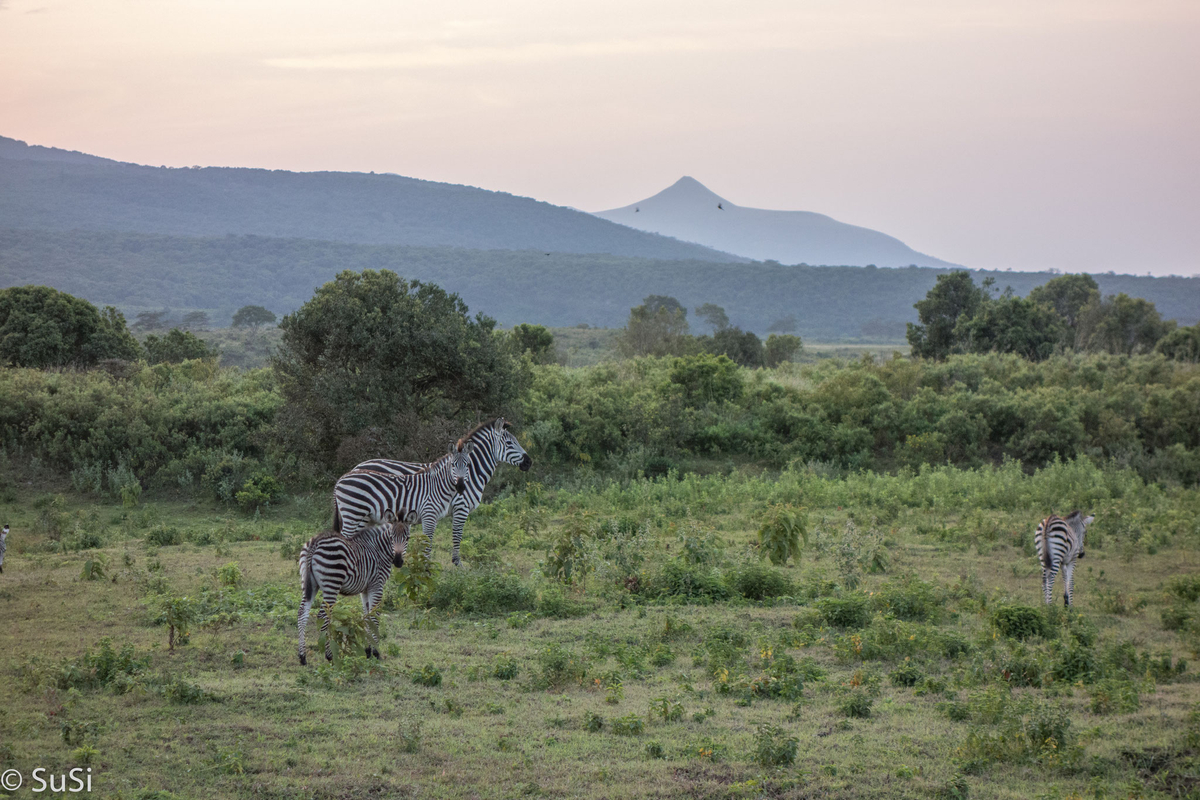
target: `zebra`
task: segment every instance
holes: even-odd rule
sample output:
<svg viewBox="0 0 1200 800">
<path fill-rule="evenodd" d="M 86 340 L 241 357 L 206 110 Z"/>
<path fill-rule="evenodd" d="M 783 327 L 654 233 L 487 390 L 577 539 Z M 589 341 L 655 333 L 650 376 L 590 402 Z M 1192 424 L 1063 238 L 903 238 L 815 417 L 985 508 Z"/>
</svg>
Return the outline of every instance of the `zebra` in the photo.
<svg viewBox="0 0 1200 800">
<path fill-rule="evenodd" d="M 322 604 L 318 613 L 322 621 L 321 630 L 326 637 L 325 657 L 332 661 L 332 643 L 328 636 L 331 612 L 340 595 L 360 594 L 365 615 L 371 615 L 380 600 L 393 566 L 401 568 L 409 533 L 409 525 L 416 521 L 416 515 L 409 511 L 396 521 L 371 527 L 352 537 L 342 536 L 333 531 L 321 533 L 309 540 L 301 550 L 299 561 L 302 595 L 298 616 L 298 649 L 300 664 L 306 665 L 306 627 L 316 591 L 322 591 Z M 377 633 L 373 627 L 367 626 L 375 646 L 366 646 L 366 656 L 380 658 Z"/>
<path fill-rule="evenodd" d="M 1085 557 L 1084 546 L 1086 527 L 1094 521 L 1094 516 L 1083 517 L 1081 512 L 1077 510 L 1064 517 L 1052 515 L 1042 520 L 1035 532 L 1035 546 L 1042 565 L 1042 579 L 1045 604 L 1053 603 L 1052 591 L 1055 578 L 1061 568 L 1063 575 L 1065 605 L 1070 607 L 1073 597 L 1073 576 L 1076 560 Z"/>
<path fill-rule="evenodd" d="M 334 532 L 351 537 L 366 524 L 383 520 L 387 511 L 398 517 L 403 509 L 417 513 L 427 532 L 445 512 L 456 495 L 465 491 L 470 473 L 471 454 L 474 449 L 474 443 L 450 442 L 448 454 L 412 474 L 402 476 L 387 472 L 357 468 L 339 478 L 334 488 Z"/>
<path fill-rule="evenodd" d="M 452 561 L 455 566 L 461 566 L 460 549 L 465 522 L 468 515 L 481 504 L 484 488 L 501 462 L 512 464 L 522 471 L 528 471 L 532 463 L 530 457 L 517 441 L 508 423 L 501 417 L 478 426 L 463 437 L 459 442 L 472 442 L 475 446 L 471 456 L 471 467 L 465 491 L 457 495 L 451 502 L 453 535 Z M 399 475 L 411 475 L 429 465 L 384 459 L 377 459 L 360 463 L 354 469 L 379 471 Z M 446 513 L 444 509 L 437 517 L 423 519 L 423 529 L 428 539 L 427 554 L 431 552 L 435 523 Z"/>
<path fill-rule="evenodd" d="M 0 574 L 3 574 L 3 565 L 7 544 L 7 537 L 9 533 L 9 525 L 5 524 L 0 532 Z"/>
</svg>

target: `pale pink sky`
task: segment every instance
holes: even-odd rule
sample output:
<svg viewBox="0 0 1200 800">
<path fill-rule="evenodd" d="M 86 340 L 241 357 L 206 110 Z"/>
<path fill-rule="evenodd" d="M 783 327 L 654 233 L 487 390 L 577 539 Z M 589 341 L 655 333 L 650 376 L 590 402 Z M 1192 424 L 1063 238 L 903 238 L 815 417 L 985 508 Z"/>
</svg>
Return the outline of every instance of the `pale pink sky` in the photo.
<svg viewBox="0 0 1200 800">
<path fill-rule="evenodd" d="M 500 190 L 593 211 L 621 206 L 655 193 L 686 173 L 741 206 L 817 211 L 896 236 L 917 250 L 974 267 L 1200 274 L 1200 3 L 1195 0 L 1005 0 L 1001 2 L 860 0 L 531 2 L 483 0 L 332 2 L 238 0 L 0 0 L 0 135 L 146 164 L 251 166 L 295 170 L 372 170 Z"/>
</svg>

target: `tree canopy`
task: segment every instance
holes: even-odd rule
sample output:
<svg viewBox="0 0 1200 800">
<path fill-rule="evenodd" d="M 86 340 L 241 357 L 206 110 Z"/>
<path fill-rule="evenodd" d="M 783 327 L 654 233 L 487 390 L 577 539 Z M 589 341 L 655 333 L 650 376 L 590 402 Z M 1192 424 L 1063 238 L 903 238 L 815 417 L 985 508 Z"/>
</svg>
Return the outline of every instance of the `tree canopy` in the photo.
<svg viewBox="0 0 1200 800">
<path fill-rule="evenodd" d="M 407 281 L 389 270 L 345 271 L 318 289 L 312 299 L 280 322 L 283 335 L 273 366 L 286 404 L 280 418 L 282 432 L 294 447 L 307 452 L 327 466 L 349 466 L 337 454 L 348 438 L 365 436 L 395 452 L 416 435 L 415 426 L 453 421 L 463 426 L 479 417 L 505 413 L 518 388 L 515 367 L 494 330 L 494 321 L 481 314 L 472 319 L 464 302 L 435 285 Z"/>
<path fill-rule="evenodd" d="M 212 347 L 192 333 L 175 327 L 161 337 L 154 334 L 148 335 L 143 343 L 148 363 L 152 364 L 165 363 L 180 363 L 185 360 L 191 359 L 214 358 L 218 357 L 219 353 L 216 347 Z"/>
<path fill-rule="evenodd" d="M 9 365 L 31 367 L 90 366 L 101 360 L 113 358 L 132 360 L 140 356 L 140 346 L 127 329 L 124 316 L 114 308 L 108 307 L 101 311 L 87 301 L 45 286 L 23 286 L 0 290 L 0 360 Z"/>
<path fill-rule="evenodd" d="M 265 307 L 257 305 L 242 306 L 232 317 L 232 327 L 251 327 L 256 329 L 265 324 L 274 324 L 277 320 L 276 315 Z"/>
<path fill-rule="evenodd" d="M 627 357 L 646 355 L 685 355 L 696 351 L 686 318 L 686 310 L 675 298 L 653 295 L 645 298 L 642 305 L 631 308 L 628 322 L 618 341 L 618 350 Z"/>
</svg>

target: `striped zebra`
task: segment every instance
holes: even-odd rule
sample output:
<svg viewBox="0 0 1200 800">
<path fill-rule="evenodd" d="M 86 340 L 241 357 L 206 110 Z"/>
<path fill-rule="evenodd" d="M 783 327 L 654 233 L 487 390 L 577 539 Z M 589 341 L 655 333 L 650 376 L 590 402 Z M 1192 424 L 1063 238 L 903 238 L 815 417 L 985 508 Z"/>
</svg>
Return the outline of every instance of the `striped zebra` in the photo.
<svg viewBox="0 0 1200 800">
<path fill-rule="evenodd" d="M 360 594 L 365 615 L 371 615 L 380 600 L 392 568 L 402 566 L 410 525 L 416 521 L 416 516 L 410 512 L 394 523 L 371 527 L 350 538 L 328 531 L 310 539 L 301 550 L 299 561 L 302 595 L 298 616 L 299 658 L 301 665 L 306 665 L 306 627 L 316 592 L 321 591 L 323 600 L 318 613 L 322 621 L 321 630 L 326 637 L 325 657 L 332 661 L 332 644 L 328 634 L 331 612 L 340 595 Z M 380 658 L 377 634 L 374 627 L 367 625 L 375 645 L 366 647 L 366 656 Z"/>
<path fill-rule="evenodd" d="M 1083 558 L 1086 527 L 1094 521 L 1094 516 L 1083 517 L 1081 512 L 1077 510 L 1064 517 L 1052 515 L 1042 520 L 1035 532 L 1035 546 L 1042 565 L 1042 579 L 1045 604 L 1053 603 L 1053 586 L 1055 577 L 1061 569 L 1063 576 L 1065 606 L 1071 606 L 1073 597 L 1073 573 L 1077 559 Z"/>
<path fill-rule="evenodd" d="M 9 525 L 5 524 L 0 532 L 0 574 L 3 574 L 3 565 L 7 544 L 7 537 L 9 533 Z"/>
<path fill-rule="evenodd" d="M 518 442 L 509 425 L 502 417 L 482 424 L 464 436 L 460 441 L 474 444 L 466 490 L 455 497 L 451 503 L 453 536 L 452 563 L 460 567 L 460 549 L 465 522 L 468 516 L 481 503 L 483 490 L 500 463 L 509 463 L 526 472 L 531 466 L 531 458 Z M 355 469 L 379 471 L 399 475 L 409 475 L 429 466 L 425 464 L 382 459 L 361 462 Z M 431 552 L 434 531 L 437 521 L 446 513 L 444 509 L 436 518 L 422 518 L 423 529 L 429 540 L 426 553 Z"/>
<path fill-rule="evenodd" d="M 351 537 L 365 525 L 388 520 L 388 515 L 398 519 L 404 511 L 414 511 L 428 530 L 445 512 L 456 495 L 465 491 L 470 473 L 471 454 L 475 445 L 460 441 L 450 443 L 448 454 L 409 475 L 398 475 L 387 472 L 357 468 L 339 478 L 334 488 L 334 532 Z"/>
</svg>

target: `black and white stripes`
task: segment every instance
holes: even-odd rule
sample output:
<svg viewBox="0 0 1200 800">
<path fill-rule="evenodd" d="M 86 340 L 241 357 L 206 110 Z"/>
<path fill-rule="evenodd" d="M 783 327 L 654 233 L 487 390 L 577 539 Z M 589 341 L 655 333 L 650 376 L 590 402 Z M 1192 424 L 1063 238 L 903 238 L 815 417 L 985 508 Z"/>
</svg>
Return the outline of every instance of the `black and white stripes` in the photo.
<svg viewBox="0 0 1200 800">
<path fill-rule="evenodd" d="M 1042 520 L 1035 533 L 1035 546 L 1042 565 L 1042 579 L 1045 604 L 1051 604 L 1055 577 L 1061 570 L 1063 575 L 1065 605 L 1070 606 L 1073 599 L 1073 573 L 1077 559 L 1084 557 L 1084 541 L 1087 525 L 1094 521 L 1094 516 L 1083 517 L 1081 512 L 1077 510 L 1064 517 L 1052 515 Z"/>
<path fill-rule="evenodd" d="M 298 649 L 300 664 L 306 664 L 306 633 L 307 621 L 317 590 L 322 592 L 322 603 L 319 613 L 322 623 L 322 634 L 328 634 L 329 614 L 340 595 L 360 594 L 365 614 L 369 616 L 379 602 L 393 566 L 400 567 L 403 563 L 403 553 L 407 544 L 409 523 L 415 522 L 415 514 L 404 514 L 396 523 L 367 528 L 354 537 L 344 537 L 330 531 L 310 539 L 301 550 L 299 561 L 302 595 L 298 618 Z M 367 648 L 366 655 L 380 658 L 375 630 L 370 630 L 376 646 Z M 332 660 L 332 645 L 326 635 L 325 657 Z"/>
<path fill-rule="evenodd" d="M 3 573 L 3 565 L 7 544 L 7 538 L 9 531 L 9 525 L 5 524 L 0 532 L 0 573 Z"/>
<path fill-rule="evenodd" d="M 460 440 L 460 444 L 471 444 L 469 473 L 464 491 L 454 497 L 448 509 L 443 509 L 436 517 L 422 516 L 422 525 L 431 545 L 436 523 L 448 510 L 452 510 L 453 543 L 452 560 L 455 565 L 460 565 L 460 545 L 467 516 L 481 503 L 484 489 L 500 463 L 509 463 L 527 472 L 531 465 L 531 458 L 521 446 L 503 417 L 479 425 Z M 414 474 L 432 465 L 383 459 L 362 462 L 354 469 L 381 472 L 402 476 Z"/>
</svg>

